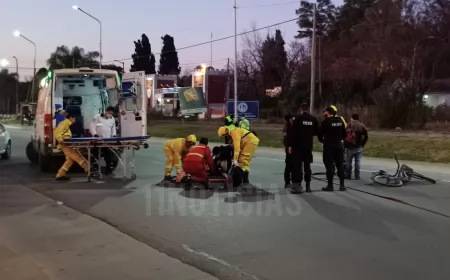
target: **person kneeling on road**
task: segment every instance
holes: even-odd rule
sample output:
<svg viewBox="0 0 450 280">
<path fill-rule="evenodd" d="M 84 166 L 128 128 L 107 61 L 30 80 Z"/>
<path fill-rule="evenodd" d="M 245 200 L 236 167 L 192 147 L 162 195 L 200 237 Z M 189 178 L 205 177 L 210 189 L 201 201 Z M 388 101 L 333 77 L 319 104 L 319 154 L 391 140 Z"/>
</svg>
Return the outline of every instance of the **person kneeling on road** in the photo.
<svg viewBox="0 0 450 280">
<path fill-rule="evenodd" d="M 215 167 L 210 148 L 208 146 L 208 138 L 201 138 L 199 144 L 191 148 L 188 152 L 186 156 L 183 161 L 183 170 L 186 174 L 190 175 L 194 182 L 203 183 L 206 189 L 210 188 L 209 187 L 208 182 L 208 173 L 213 174 L 215 173 Z"/>
<path fill-rule="evenodd" d="M 196 135 L 190 135 L 185 138 L 179 138 L 166 141 L 164 145 L 164 152 L 167 158 L 166 162 L 165 171 L 164 181 L 168 181 L 172 180 L 171 174 L 174 166 L 176 170 L 177 174 L 181 172 L 181 164 L 182 156 L 184 156 L 190 148 L 196 144 Z"/>
<path fill-rule="evenodd" d="M 234 165 L 241 168 L 243 172 L 243 182 L 245 185 L 249 184 L 249 174 L 253 156 L 259 144 L 260 139 L 251 132 L 241 128 L 235 128 L 230 130 L 226 127 L 220 127 L 218 130 L 218 137 L 225 137 L 230 136 L 232 140 L 233 148 L 234 146 L 233 163 Z"/>
<path fill-rule="evenodd" d="M 72 134 L 70 130 L 70 126 L 76 121 L 75 117 L 69 114 L 68 114 L 65 121 L 60 122 L 54 131 L 54 137 L 58 144 L 57 149 L 63 152 L 65 156 L 66 160 L 63 165 L 59 170 L 56 176 L 56 180 L 68 180 L 71 178 L 67 177 L 67 173 L 74 162 L 78 163 L 82 167 L 87 174 L 88 170 L 88 163 L 81 155 L 78 151 L 72 148 L 68 147 L 64 145 L 64 140 L 72 138 Z"/>
<path fill-rule="evenodd" d="M 338 170 L 338 176 L 340 180 L 340 190 L 345 191 L 346 189 L 344 183 L 345 175 L 344 177 L 343 154 L 343 141 L 346 133 L 345 126 L 341 118 L 336 117 L 336 112 L 333 108 L 329 107 L 324 111 L 325 119 L 322 123 L 320 132 L 318 137 L 320 142 L 323 143 L 323 161 L 326 168 L 326 173 L 328 185 L 321 190 L 326 191 L 333 191 L 334 163 Z"/>
</svg>

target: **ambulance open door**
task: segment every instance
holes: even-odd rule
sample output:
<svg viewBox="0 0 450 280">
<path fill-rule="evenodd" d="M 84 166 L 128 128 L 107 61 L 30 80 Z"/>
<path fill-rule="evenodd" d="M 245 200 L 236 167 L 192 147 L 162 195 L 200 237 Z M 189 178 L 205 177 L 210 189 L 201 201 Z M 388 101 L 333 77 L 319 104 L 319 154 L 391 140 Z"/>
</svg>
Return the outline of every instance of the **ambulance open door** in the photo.
<svg viewBox="0 0 450 280">
<path fill-rule="evenodd" d="M 120 121 L 120 131 L 121 137 L 140 136 L 147 136 L 147 97 L 145 93 L 145 72 L 143 71 L 136 72 L 124 73 L 122 77 L 121 91 L 119 95 Z"/>
</svg>

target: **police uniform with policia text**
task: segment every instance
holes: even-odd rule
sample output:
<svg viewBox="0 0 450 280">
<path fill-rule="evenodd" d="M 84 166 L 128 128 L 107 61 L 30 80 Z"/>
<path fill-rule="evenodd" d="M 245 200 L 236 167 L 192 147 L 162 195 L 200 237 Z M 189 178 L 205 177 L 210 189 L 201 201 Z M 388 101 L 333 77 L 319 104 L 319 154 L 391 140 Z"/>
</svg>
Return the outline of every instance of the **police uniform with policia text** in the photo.
<svg viewBox="0 0 450 280">
<path fill-rule="evenodd" d="M 344 179 L 343 152 L 343 142 L 346 133 L 345 126 L 341 118 L 336 116 L 336 111 L 329 107 L 325 111 L 326 119 L 322 123 L 319 135 L 319 140 L 323 145 L 323 161 L 326 168 L 327 186 L 323 188 L 323 191 L 333 191 L 334 163 L 338 170 L 338 175 L 340 183 L 340 190 L 345 191 Z"/>
<path fill-rule="evenodd" d="M 313 156 L 312 152 L 313 148 L 313 140 L 314 136 L 318 135 L 319 125 L 317 119 L 307 111 L 309 106 L 306 104 L 302 104 L 300 114 L 294 119 L 291 131 L 288 136 L 289 153 L 293 154 L 292 155 L 293 166 L 292 175 L 293 191 L 302 192 L 302 185 L 303 178 L 306 184 L 306 192 L 311 192 L 310 185 L 312 173 L 311 170 L 311 164 L 313 161 Z"/>
</svg>

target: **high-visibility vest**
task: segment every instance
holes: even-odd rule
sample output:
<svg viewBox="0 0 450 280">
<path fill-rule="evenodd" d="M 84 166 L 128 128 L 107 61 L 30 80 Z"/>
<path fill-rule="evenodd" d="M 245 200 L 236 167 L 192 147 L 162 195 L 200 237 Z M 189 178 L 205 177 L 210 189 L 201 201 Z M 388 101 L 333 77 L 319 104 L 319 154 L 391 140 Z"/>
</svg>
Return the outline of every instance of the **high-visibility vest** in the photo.
<svg viewBox="0 0 450 280">
<path fill-rule="evenodd" d="M 247 118 L 242 118 L 239 124 L 239 127 L 247 130 L 250 131 L 250 125 L 249 120 L 245 119 Z"/>
</svg>

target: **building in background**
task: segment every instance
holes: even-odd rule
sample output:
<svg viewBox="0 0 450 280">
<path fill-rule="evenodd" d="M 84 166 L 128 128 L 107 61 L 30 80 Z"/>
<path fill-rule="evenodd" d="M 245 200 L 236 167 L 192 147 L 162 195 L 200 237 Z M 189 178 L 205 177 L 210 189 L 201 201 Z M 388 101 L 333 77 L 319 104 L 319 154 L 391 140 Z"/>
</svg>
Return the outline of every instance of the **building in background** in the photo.
<svg viewBox="0 0 450 280">
<path fill-rule="evenodd" d="M 221 118 L 225 116 L 226 112 L 226 103 L 228 99 L 228 92 L 230 92 L 230 76 L 228 75 L 226 70 L 220 70 L 209 67 L 201 66 L 203 67 L 197 67 L 192 73 L 192 87 L 202 87 L 205 94 L 205 98 L 207 105 L 208 112 L 211 118 Z M 201 114 L 201 118 L 206 116 L 202 115 Z"/>
<path fill-rule="evenodd" d="M 165 115 L 172 115 L 173 110 L 177 108 L 177 98 L 174 92 L 173 88 L 176 87 L 177 77 L 176 75 L 165 75 L 151 74 L 146 76 L 146 90 L 148 98 L 148 109 L 162 110 Z"/>
<path fill-rule="evenodd" d="M 450 78 L 446 78 L 448 79 L 436 79 L 430 86 L 424 96 L 424 100 L 425 104 L 431 107 L 436 107 L 443 104 L 450 106 Z"/>
</svg>

